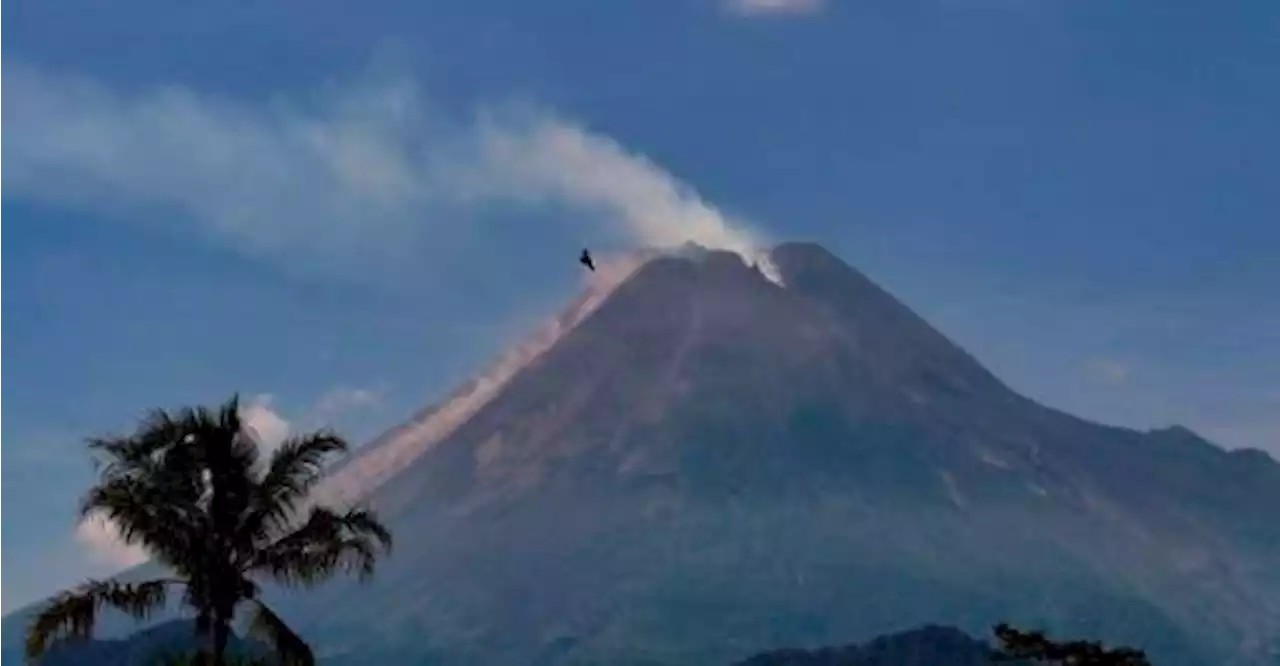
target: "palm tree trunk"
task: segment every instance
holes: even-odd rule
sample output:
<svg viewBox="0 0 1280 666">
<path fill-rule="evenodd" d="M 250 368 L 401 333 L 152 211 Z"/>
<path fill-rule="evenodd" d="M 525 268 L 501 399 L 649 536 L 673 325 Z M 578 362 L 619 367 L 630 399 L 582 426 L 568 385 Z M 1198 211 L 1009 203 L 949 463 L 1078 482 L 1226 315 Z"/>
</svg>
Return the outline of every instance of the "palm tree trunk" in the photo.
<svg viewBox="0 0 1280 666">
<path fill-rule="evenodd" d="M 230 629 L 229 621 L 218 617 L 214 624 L 213 631 L 213 666 L 226 666 L 225 655 L 229 639 Z"/>
<path fill-rule="evenodd" d="M 192 666 L 213 666 L 213 651 L 214 623 L 211 618 L 211 614 L 204 610 L 200 610 L 196 620 L 197 645 L 193 657 Z"/>
</svg>

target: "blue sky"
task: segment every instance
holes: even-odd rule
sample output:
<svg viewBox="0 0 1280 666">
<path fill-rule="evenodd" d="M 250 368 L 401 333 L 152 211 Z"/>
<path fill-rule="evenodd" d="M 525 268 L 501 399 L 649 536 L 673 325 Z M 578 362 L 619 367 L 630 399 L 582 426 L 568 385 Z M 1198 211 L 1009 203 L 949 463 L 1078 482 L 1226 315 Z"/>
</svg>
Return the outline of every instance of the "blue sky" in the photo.
<svg viewBox="0 0 1280 666">
<path fill-rule="evenodd" d="M 1271 0 L 1087 2 L 1076 0 L 651 0 L 635 2 L 489 0 L 341 3 L 330 0 L 199 3 L 11 0 L 4 31 L 3 348 L 4 609 L 8 610 L 85 576 L 106 574 L 132 558 L 74 520 L 74 503 L 92 479 L 81 438 L 127 428 L 146 407 L 217 401 L 238 389 L 265 424 L 336 425 L 361 440 L 458 383 L 575 293 L 580 279 L 572 258 L 583 244 L 612 249 L 720 232 L 724 222 L 765 239 L 818 239 L 894 292 L 1022 392 L 1088 418 L 1137 427 L 1184 423 L 1226 445 L 1280 450 L 1280 111 L 1280 5 Z"/>
</svg>

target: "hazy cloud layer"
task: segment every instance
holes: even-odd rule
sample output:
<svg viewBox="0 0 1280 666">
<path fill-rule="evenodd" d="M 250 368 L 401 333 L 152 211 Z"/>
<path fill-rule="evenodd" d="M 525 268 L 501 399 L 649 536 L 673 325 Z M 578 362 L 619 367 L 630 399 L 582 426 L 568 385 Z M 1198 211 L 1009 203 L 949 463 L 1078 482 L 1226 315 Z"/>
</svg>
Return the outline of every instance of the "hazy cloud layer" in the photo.
<svg viewBox="0 0 1280 666">
<path fill-rule="evenodd" d="M 322 394 L 311 409 L 309 421 L 316 423 L 318 427 L 324 427 L 330 425 L 336 419 L 354 410 L 372 408 L 378 406 L 383 401 L 383 391 L 379 389 L 360 387 L 339 386 L 331 389 Z"/>
<path fill-rule="evenodd" d="M 35 200 L 161 224 L 184 224 L 211 240 L 259 258 L 358 274 L 408 261 L 420 264 L 441 232 L 468 234 L 469 220 L 497 206 L 544 205 L 584 212 L 636 244 L 670 246 L 689 240 L 728 249 L 749 249 L 755 239 L 659 166 L 605 137 L 543 109 L 500 107 L 484 110 L 461 122 L 436 111 L 410 81 L 370 81 L 305 97 L 251 104 L 174 86 L 122 92 L 95 82 L 10 62 L 4 64 L 6 129 L 4 196 Z"/>
<path fill-rule="evenodd" d="M 738 16 L 753 17 L 785 16 L 804 15 L 816 13 L 822 10 L 825 0 L 724 0 L 724 6 L 727 11 Z"/>
<path fill-rule="evenodd" d="M 1126 360 L 1104 357 L 1090 358 L 1085 364 L 1085 369 L 1091 378 L 1109 384 L 1122 384 L 1128 381 L 1133 371 L 1132 364 Z"/>
</svg>

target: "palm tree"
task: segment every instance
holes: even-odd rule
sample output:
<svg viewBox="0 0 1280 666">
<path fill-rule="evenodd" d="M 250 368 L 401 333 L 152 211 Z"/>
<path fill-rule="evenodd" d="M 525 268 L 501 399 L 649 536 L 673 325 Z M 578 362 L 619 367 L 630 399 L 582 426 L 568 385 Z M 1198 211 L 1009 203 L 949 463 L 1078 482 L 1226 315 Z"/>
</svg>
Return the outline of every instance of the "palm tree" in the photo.
<svg viewBox="0 0 1280 666">
<path fill-rule="evenodd" d="M 272 579 L 288 585 L 312 586 L 341 571 L 356 571 L 362 581 L 373 573 L 379 553 L 390 551 L 392 536 L 372 512 L 359 508 L 342 511 L 311 505 L 307 494 L 321 477 L 327 457 L 347 450 L 347 443 L 329 430 L 289 438 L 266 460 L 261 460 L 258 436 L 240 419 L 238 397 L 234 396 L 215 411 L 205 407 L 150 411 L 131 436 L 90 439 L 89 448 L 105 458 L 98 483 L 81 502 L 81 518 L 104 517 L 116 524 L 125 543 L 141 545 L 153 561 L 167 568 L 173 576 L 143 582 L 93 581 L 59 595 L 34 619 L 27 633 L 26 657 L 34 662 L 56 641 L 88 639 L 100 608 L 113 607 L 141 620 L 165 606 L 171 590 L 182 589 L 181 602 L 195 613 L 197 632 L 210 643 L 213 665 L 224 666 L 232 622 L 238 610 L 247 606 L 252 614 L 247 633 L 272 647 L 282 666 L 309 666 L 315 662 L 308 645 L 260 600 L 257 580 Z"/>
</svg>

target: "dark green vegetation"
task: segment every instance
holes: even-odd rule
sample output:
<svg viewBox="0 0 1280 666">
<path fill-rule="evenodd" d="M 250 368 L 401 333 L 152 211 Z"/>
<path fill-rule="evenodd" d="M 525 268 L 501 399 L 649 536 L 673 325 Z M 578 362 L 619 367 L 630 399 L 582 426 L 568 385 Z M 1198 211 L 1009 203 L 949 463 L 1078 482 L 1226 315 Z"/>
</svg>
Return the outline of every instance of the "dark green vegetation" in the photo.
<svg viewBox="0 0 1280 666">
<path fill-rule="evenodd" d="M 1017 630 L 1003 623 L 993 629 L 997 647 L 975 639 L 955 628 L 930 625 L 914 630 L 880 637 L 864 644 L 811 650 L 789 649 L 769 651 L 740 662 L 733 666 L 1056 666 L 1151 666 L 1142 651 L 1126 647 L 1106 648 L 1099 642 L 1075 640 L 1062 642 L 1051 640 L 1042 632 Z"/>
<path fill-rule="evenodd" d="M 1101 642 L 1080 640 L 1064 641 L 1051 640 L 1043 632 L 1019 630 L 1002 623 L 994 628 L 994 633 L 1000 644 L 1001 661 L 1028 661 L 1065 666 L 1152 666 L 1143 651 L 1127 647 L 1105 647 Z"/>
<path fill-rule="evenodd" d="M 82 504 L 83 518 L 104 517 L 116 523 L 125 542 L 142 546 L 170 575 L 136 582 L 92 581 L 58 596 L 41 608 L 26 628 L 26 657 L 37 661 L 61 641 L 87 639 L 103 606 L 143 620 L 164 608 L 172 590 L 181 590 L 181 603 L 195 615 L 194 632 L 204 638 L 205 664 L 224 665 L 236 612 L 245 609 L 250 615 L 248 634 L 270 646 L 281 666 L 310 666 L 314 661 L 310 647 L 260 598 L 260 579 L 309 586 L 342 571 L 356 571 L 363 577 L 372 574 L 379 551 L 390 546 L 392 536 L 370 511 L 359 509 L 340 512 L 312 505 L 302 517 L 308 492 L 320 478 L 326 457 L 346 451 L 346 442 L 328 431 L 289 439 L 266 460 L 260 459 L 260 442 L 241 420 L 235 397 L 215 411 L 204 408 L 149 413 L 132 436 L 92 439 L 89 448 L 103 457 L 99 483 L 87 493 Z"/>
<path fill-rule="evenodd" d="M 1001 622 L 1143 649 L 1158 666 L 1273 666 L 1280 661 L 1280 464 L 1261 451 L 1225 451 L 1181 427 L 1144 432 L 1089 423 L 1019 395 L 870 280 L 815 245 L 787 244 L 772 252 L 786 287 L 775 285 L 733 255 L 715 252 L 651 259 L 578 323 L 579 302 L 565 315 L 563 336 L 503 384 L 487 377 L 358 450 L 317 489 L 322 496 L 366 500 L 397 534 L 396 553 L 366 586 L 339 581 L 304 595 L 264 584 L 262 594 L 328 666 L 435 664 L 443 666 L 698 666 L 726 664 L 769 649 L 848 644 L 931 623 L 950 625 L 977 637 Z M 26 625 L 30 614 L 5 618 L 5 647 Z"/>
</svg>

